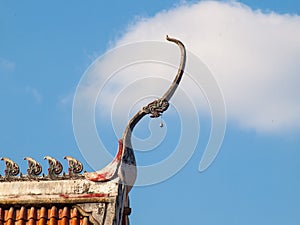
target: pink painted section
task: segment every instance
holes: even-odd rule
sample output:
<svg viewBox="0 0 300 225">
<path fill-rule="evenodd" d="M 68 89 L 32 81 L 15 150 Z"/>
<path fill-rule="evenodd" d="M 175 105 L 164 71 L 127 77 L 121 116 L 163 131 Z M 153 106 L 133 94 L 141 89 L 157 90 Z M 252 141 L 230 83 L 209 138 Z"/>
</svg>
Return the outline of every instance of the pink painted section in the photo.
<svg viewBox="0 0 300 225">
<path fill-rule="evenodd" d="M 119 148 L 118 146 L 118 151 L 113 161 L 113 162 L 117 161 L 115 162 L 120 162 L 121 160 L 122 155 L 123 151 L 123 141 L 124 140 L 120 139 L 118 141 Z"/>
<path fill-rule="evenodd" d="M 120 139 L 118 141 L 119 146 L 118 147 L 118 151 L 115 157 L 111 163 L 104 168 L 98 171 L 94 172 L 90 172 L 84 173 L 85 178 L 91 181 L 97 182 L 101 182 L 108 181 L 113 178 L 116 173 L 121 161 L 122 156 L 123 152 L 123 141 L 124 140 Z"/>
</svg>

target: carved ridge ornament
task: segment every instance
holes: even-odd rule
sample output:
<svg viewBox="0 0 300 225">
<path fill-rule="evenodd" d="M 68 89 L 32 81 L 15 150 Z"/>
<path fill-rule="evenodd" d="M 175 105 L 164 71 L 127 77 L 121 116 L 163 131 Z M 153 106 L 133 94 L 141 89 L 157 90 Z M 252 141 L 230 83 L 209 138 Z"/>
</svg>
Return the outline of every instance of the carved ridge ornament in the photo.
<svg viewBox="0 0 300 225">
<path fill-rule="evenodd" d="M 44 160 L 48 160 L 49 165 L 48 172 L 49 176 L 53 178 L 57 176 L 62 172 L 63 168 L 62 164 L 57 160 L 49 156 L 45 156 L 44 159 Z"/>
<path fill-rule="evenodd" d="M 29 177 L 35 177 L 41 174 L 42 170 L 42 166 L 37 161 L 30 157 L 26 157 L 23 159 L 28 161 L 28 166 L 27 173 Z"/>
<path fill-rule="evenodd" d="M 128 194 L 134 184 L 136 177 L 136 162 L 131 142 L 132 133 L 134 128 L 143 117 L 149 114 L 151 118 L 156 118 L 162 115 L 169 107 L 169 101 L 175 92 L 179 84 L 184 73 L 186 58 L 186 51 L 184 46 L 180 40 L 166 36 L 167 41 L 177 44 L 180 49 L 181 55 L 180 64 L 175 78 L 168 89 L 162 97 L 153 101 L 139 110 L 129 121 L 119 142 L 118 151 L 112 162 L 101 170 L 94 172 L 88 172 L 81 174 L 83 167 L 82 163 L 76 159 L 70 156 L 64 156 L 68 163 L 68 170 L 67 175 L 63 170 L 62 162 L 50 156 L 45 156 L 43 159 L 48 161 L 49 166 L 47 170 L 48 174 L 41 174 L 43 169 L 40 163 L 31 157 L 24 158 L 28 163 L 27 174 L 23 176 L 17 163 L 8 158 L 1 158 L 5 163 L 5 177 L 0 176 L 0 181 L 8 181 L 3 183 L 1 188 L 0 203 L 10 210 L 17 206 L 24 204 L 29 208 L 41 207 L 42 212 L 46 212 L 46 206 L 53 206 L 56 211 L 56 205 L 68 205 L 63 208 L 73 207 L 85 217 L 83 221 L 88 221 L 89 224 L 100 225 L 108 224 L 121 225 L 119 224 L 128 225 L 128 216 L 131 211 Z M 19 188 L 14 188 L 17 182 Z M 95 182 L 104 182 L 102 183 L 93 183 Z M 50 181 L 49 183 L 43 181 Z M 13 206 L 10 208 L 6 206 Z"/>
<path fill-rule="evenodd" d="M 1 158 L 1 160 L 5 161 L 6 166 L 5 173 L 5 177 L 7 178 L 14 177 L 18 175 L 20 171 L 19 166 L 15 162 L 8 158 Z"/>
<path fill-rule="evenodd" d="M 68 167 L 68 172 L 70 176 L 78 174 L 82 172 L 83 168 L 83 166 L 81 162 L 74 158 L 70 156 L 65 156 L 64 159 L 66 159 L 68 161 L 69 169 Z"/>
<path fill-rule="evenodd" d="M 136 163 L 134 153 L 132 148 L 131 139 L 132 134 L 133 130 L 136 125 L 145 115 L 150 114 L 150 118 L 156 118 L 162 115 L 162 113 L 168 109 L 169 105 L 169 101 L 175 92 L 179 84 L 184 73 L 185 66 L 186 60 L 186 50 L 184 44 L 179 40 L 175 38 L 172 38 L 167 35 L 166 40 L 177 44 L 180 49 L 181 55 L 180 64 L 175 78 L 169 88 L 162 97 L 153 101 L 144 107 L 136 113 L 128 123 L 124 131 L 122 139 L 119 140 L 119 146 L 118 151 L 113 161 L 108 165 L 102 169 L 98 171 L 94 172 L 87 172 L 83 174 L 86 178 L 86 179 L 97 182 L 102 182 L 114 179 L 114 178 L 119 177 L 121 181 L 130 187 L 134 184 L 136 177 Z"/>
<path fill-rule="evenodd" d="M 25 157 L 24 160 L 28 161 L 28 165 L 27 174 L 23 175 L 17 163 L 12 160 L 8 158 L 0 158 L 1 160 L 5 162 L 5 175 L 3 178 L 0 174 L 0 181 L 4 181 L 7 180 L 11 181 L 24 180 L 65 180 L 70 178 L 75 179 L 79 178 L 83 179 L 85 177 L 81 173 L 83 169 L 83 164 L 78 160 L 70 156 L 63 157 L 68 161 L 68 173 L 62 172 L 63 168 L 62 164 L 56 159 L 49 156 L 45 156 L 44 159 L 47 159 L 49 166 L 47 175 L 43 174 L 41 175 L 43 169 L 40 163 L 34 159 L 30 157 Z"/>
</svg>

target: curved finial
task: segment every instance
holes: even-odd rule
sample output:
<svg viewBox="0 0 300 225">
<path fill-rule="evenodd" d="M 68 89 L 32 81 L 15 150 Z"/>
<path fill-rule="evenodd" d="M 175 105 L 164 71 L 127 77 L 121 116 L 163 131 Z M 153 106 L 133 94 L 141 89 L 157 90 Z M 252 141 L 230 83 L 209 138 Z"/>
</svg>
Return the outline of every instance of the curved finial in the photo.
<svg viewBox="0 0 300 225">
<path fill-rule="evenodd" d="M 186 52 L 184 44 L 179 40 L 174 38 L 172 38 L 167 35 L 166 38 L 168 41 L 176 43 L 179 47 L 181 52 L 181 56 L 180 63 L 177 73 L 170 87 L 169 88 L 161 98 L 153 101 L 146 106 L 142 108 L 143 112 L 147 114 L 151 114 L 150 118 L 155 118 L 161 116 L 162 113 L 168 109 L 169 105 L 168 101 L 169 101 L 174 94 L 179 84 L 184 73 L 184 71 L 186 60 Z"/>
<path fill-rule="evenodd" d="M 144 116 L 148 114 L 151 114 L 152 119 L 153 118 L 161 116 L 162 113 L 168 109 L 169 103 L 168 103 L 171 98 L 174 94 L 179 84 L 184 73 L 185 66 L 186 60 L 186 50 L 184 44 L 179 40 L 175 38 L 172 38 L 167 35 L 165 40 L 175 43 L 179 46 L 181 52 L 180 65 L 179 65 L 177 73 L 172 83 L 169 88 L 161 98 L 155 100 L 144 107 L 130 120 L 124 133 L 123 138 L 126 136 L 126 132 L 128 132 L 128 127 L 132 132 L 132 130 L 139 120 Z"/>
<path fill-rule="evenodd" d="M 71 176 L 75 174 L 79 174 L 81 171 L 82 173 L 83 167 L 82 163 L 78 160 L 70 156 L 65 156 L 64 159 L 66 159 L 68 162 L 69 167 L 68 170 L 69 175 Z"/>
<path fill-rule="evenodd" d="M 48 174 L 51 179 L 56 177 L 62 172 L 63 168 L 62 164 L 57 160 L 49 156 L 46 156 L 45 155 L 44 160 L 48 160 L 49 166 L 48 170 Z"/>
<path fill-rule="evenodd" d="M 123 134 L 123 144 L 122 157 L 122 161 L 125 166 L 123 166 L 123 170 L 122 175 L 127 174 L 132 178 L 126 178 L 130 181 L 124 181 L 128 184 L 133 185 L 135 178 L 136 174 L 135 164 L 136 166 L 134 154 L 132 149 L 131 140 L 132 132 L 137 123 L 146 115 L 150 113 L 150 117 L 155 118 L 161 116 L 162 113 L 168 109 L 169 105 L 169 101 L 175 92 L 180 82 L 183 75 L 186 61 L 186 52 L 185 48 L 183 44 L 180 40 L 166 36 L 166 39 L 171 42 L 175 43 L 179 46 L 181 53 L 181 58 L 179 67 L 176 75 L 171 85 L 164 95 L 160 98 L 155 100 L 144 107 L 136 113 L 133 117 L 128 123 Z"/>
<path fill-rule="evenodd" d="M 163 99 L 169 101 L 175 92 L 179 84 L 184 73 L 185 66 L 186 60 L 186 50 L 184 45 L 180 40 L 173 38 L 172 38 L 167 35 L 166 34 L 166 38 L 168 41 L 176 43 L 179 47 L 181 52 L 181 57 L 180 64 L 178 69 L 177 74 L 175 78 L 172 83 L 172 84 L 166 92 L 161 99 Z"/>
<path fill-rule="evenodd" d="M 8 178 L 15 176 L 17 176 L 18 175 L 20 171 L 19 166 L 15 162 L 8 158 L 3 158 L 5 157 L 1 158 L 1 160 L 5 161 L 6 166 L 5 173 L 5 177 Z"/>
<path fill-rule="evenodd" d="M 26 157 L 23 159 L 28 161 L 28 167 L 27 172 L 29 177 L 34 177 L 40 175 L 42 171 L 42 167 L 40 163 L 37 162 L 37 161 L 30 157 Z"/>
<path fill-rule="evenodd" d="M 175 92 L 180 82 L 183 75 L 186 61 L 186 51 L 184 46 L 182 42 L 177 39 L 166 36 L 166 39 L 171 42 L 175 43 L 179 46 L 181 53 L 181 58 L 179 67 L 176 75 L 171 85 L 164 95 L 161 98 L 157 99 L 145 106 L 134 115 L 128 123 L 124 131 L 123 136 L 121 140 L 119 140 L 119 149 L 117 154 L 114 160 L 107 166 L 99 171 L 87 173 L 84 173 L 84 176 L 88 179 L 94 181 L 106 181 L 115 178 L 117 174 L 126 185 L 130 187 L 134 184 L 136 177 L 136 163 L 134 153 L 131 144 L 131 140 L 132 132 L 137 123 L 146 115 L 149 114 L 153 118 L 161 116 L 162 113 L 168 109 L 169 105 L 169 101 Z M 128 193 L 130 189 L 129 187 Z"/>
</svg>

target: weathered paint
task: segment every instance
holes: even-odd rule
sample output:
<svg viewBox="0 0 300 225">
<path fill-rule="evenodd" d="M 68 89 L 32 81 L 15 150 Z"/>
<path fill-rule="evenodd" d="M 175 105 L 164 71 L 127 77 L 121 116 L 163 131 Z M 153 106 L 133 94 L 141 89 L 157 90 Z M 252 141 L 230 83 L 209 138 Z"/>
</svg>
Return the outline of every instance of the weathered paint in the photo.
<svg viewBox="0 0 300 225">
<path fill-rule="evenodd" d="M 15 162 L 8 158 L 3 157 L 3 158 L 0 159 L 4 161 L 5 161 L 6 166 L 5 173 L 5 177 L 8 178 L 13 177 L 19 174 L 20 171 L 19 166 Z"/>
<path fill-rule="evenodd" d="M 94 182 L 83 178 L 79 179 L 59 180 L 38 180 L 24 181 L 0 182 L 0 208 L 9 208 L 14 211 L 18 211 L 20 207 L 25 207 L 30 210 L 34 207 L 41 207 L 41 213 L 53 205 L 59 206 L 62 205 L 68 205 L 68 209 L 75 208 L 80 210 L 81 215 L 86 216 L 86 224 L 105 225 L 120 225 L 121 221 L 114 219 L 117 217 L 123 212 L 124 204 L 123 200 L 127 195 L 124 186 L 118 178 L 105 182 Z M 65 224 L 63 221 L 60 225 L 68 225 L 68 219 Z M 25 221 L 23 225 L 33 225 L 28 223 Z M 42 223 L 45 225 L 52 225 L 49 219 L 50 224 Z"/>
<path fill-rule="evenodd" d="M 112 195 L 117 195 L 117 191 L 116 189 L 119 183 L 119 179 L 112 180 L 112 181 L 100 183 L 93 182 L 82 178 L 83 179 L 55 180 L 48 180 L 38 181 L 40 180 L 23 181 L 0 182 L 0 200 L 7 197 L 12 196 L 34 196 L 32 197 L 40 196 L 44 196 L 44 197 L 62 194 L 71 194 L 78 195 L 82 194 L 105 193 L 109 193 Z"/>
<path fill-rule="evenodd" d="M 27 173 L 30 178 L 35 177 L 41 174 L 42 170 L 42 168 L 41 164 L 37 162 L 37 161 L 30 157 L 26 157 L 23 159 L 28 161 L 28 166 Z"/>
<path fill-rule="evenodd" d="M 184 72 L 186 57 L 186 53 L 184 45 L 178 40 L 167 36 L 167 40 L 175 43 L 180 47 L 181 53 L 181 61 L 175 78 L 168 90 L 162 97 L 152 102 L 138 111 L 128 123 L 122 137 L 119 141 L 118 151 L 113 161 L 107 166 L 99 171 L 84 173 L 85 180 L 80 176 L 73 176 L 78 171 L 82 170 L 81 165 L 73 158 L 67 157 L 70 166 L 68 178 L 73 178 L 65 181 L 66 175 L 59 175 L 62 171 L 62 166 L 60 162 L 50 157 L 45 157 L 49 163 L 48 175 L 49 179 L 40 178 L 33 180 L 22 177 L 15 179 L 15 177 L 19 172 L 16 163 L 14 172 L 12 169 L 13 162 L 9 159 L 3 158 L 6 162 L 7 167 L 6 172 L 6 176 L 10 179 L 4 179 L 5 182 L 1 183 L 3 180 L 0 176 L 0 205 L 4 205 L 11 204 L 15 205 L 22 204 L 28 205 L 33 204 L 64 204 L 71 204 L 80 211 L 88 216 L 90 222 L 99 225 L 129 225 L 127 214 L 124 209 L 129 209 L 129 205 L 128 194 L 136 179 L 136 163 L 134 154 L 131 143 L 131 137 L 133 130 L 136 125 L 145 115 L 150 114 L 150 117 L 159 117 L 169 106 L 168 102 L 175 92 Z M 95 203 L 100 200 L 101 204 Z"/>
<path fill-rule="evenodd" d="M 68 167 L 69 165 L 68 172 L 70 176 L 71 176 L 81 173 L 83 169 L 83 164 L 78 160 L 70 156 L 65 156 L 64 159 L 66 159 L 68 162 Z"/>
<path fill-rule="evenodd" d="M 119 140 L 118 141 L 118 151 L 113 161 L 104 168 L 98 171 L 94 172 L 90 172 L 84 173 L 84 175 L 88 180 L 96 182 L 103 182 L 108 181 L 116 177 L 117 175 L 117 171 L 120 165 L 122 155 L 123 151 L 123 140 L 121 139 Z"/>
<path fill-rule="evenodd" d="M 95 198 L 104 197 L 108 197 L 110 196 L 109 193 L 93 193 L 89 194 L 84 194 L 74 195 L 64 194 L 60 194 L 59 197 L 66 198 Z"/>
</svg>

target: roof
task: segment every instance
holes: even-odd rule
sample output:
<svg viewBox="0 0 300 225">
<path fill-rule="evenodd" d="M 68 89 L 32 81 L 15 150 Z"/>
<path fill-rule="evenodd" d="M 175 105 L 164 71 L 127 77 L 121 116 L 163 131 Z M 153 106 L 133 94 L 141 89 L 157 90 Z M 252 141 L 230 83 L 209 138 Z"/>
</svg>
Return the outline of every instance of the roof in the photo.
<svg viewBox="0 0 300 225">
<path fill-rule="evenodd" d="M 0 225 L 13 225 L 17 223 L 19 225 L 85 225 L 89 224 L 100 225 L 128 225 L 128 216 L 131 210 L 128 204 L 128 188 L 126 184 L 122 182 L 118 176 L 114 176 L 102 182 L 93 181 L 86 178 L 85 174 L 81 174 L 83 167 L 81 162 L 69 156 L 65 157 L 69 163 L 69 168 L 64 173 L 62 165 L 57 159 L 48 156 L 44 158 L 49 161 L 48 175 L 42 174 L 42 166 L 35 160 L 29 157 L 24 158 L 28 161 L 27 174 L 22 174 L 17 163 L 7 158 L 2 158 L 6 166 L 5 175 L 0 177 Z"/>
<path fill-rule="evenodd" d="M 7 208 L 3 207 L 0 207 L 0 225 L 11 225 L 16 223 L 22 225 L 28 224 L 29 225 L 63 225 L 67 224 L 74 225 L 87 225 L 91 224 L 88 216 L 83 216 L 77 208 L 72 208 L 67 205 L 63 206 L 59 206 L 37 207 L 32 206 L 24 207 L 26 206 L 16 207 L 11 207 Z"/>
<path fill-rule="evenodd" d="M 159 117 L 162 113 L 168 109 L 170 100 L 177 88 L 184 72 L 186 57 L 186 53 L 184 45 L 179 40 L 166 36 L 167 40 L 175 43 L 179 46 L 181 53 L 180 65 L 178 69 L 176 77 L 169 88 L 161 98 L 157 99 L 145 106 L 136 113 L 128 123 L 122 137 L 119 141 L 119 146 L 118 151 L 113 161 L 107 166 L 99 171 L 80 174 L 83 168 L 82 163 L 75 159 L 69 156 L 64 157 L 68 162 L 69 167 L 67 172 L 62 173 L 63 167 L 59 161 L 49 156 L 43 157 L 49 161 L 48 175 L 42 174 L 42 165 L 30 157 L 25 158 L 28 162 L 28 166 L 27 173 L 21 174 L 18 164 L 8 158 L 1 158 L 5 163 L 6 167 L 4 177 L 0 176 L 0 225 L 14 225 L 17 221 L 17 225 L 43 225 L 47 224 L 52 225 L 83 225 L 87 224 L 104 225 L 129 225 L 128 216 L 130 213 L 128 194 L 134 184 L 136 177 L 136 163 L 134 154 L 131 143 L 131 138 L 133 130 L 136 125 L 144 116 L 149 114 L 153 118 Z"/>
<path fill-rule="evenodd" d="M 67 225 L 84 225 L 101 224 L 105 224 L 105 216 L 98 221 L 86 212 L 82 211 L 78 206 L 62 205 L 53 206 L 47 206 L 49 207 L 42 206 L 38 207 L 30 206 L 10 207 L 8 208 L 4 207 L 0 207 L 0 225 L 12 225 L 16 223 L 20 225 Z M 130 211 L 126 210 L 126 214 Z M 123 220 L 126 220 L 125 216 Z M 122 223 L 125 224 L 125 222 Z"/>
</svg>

